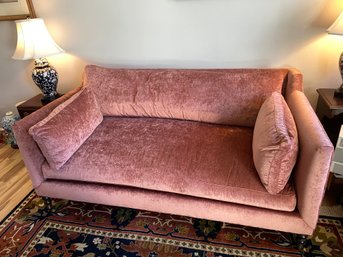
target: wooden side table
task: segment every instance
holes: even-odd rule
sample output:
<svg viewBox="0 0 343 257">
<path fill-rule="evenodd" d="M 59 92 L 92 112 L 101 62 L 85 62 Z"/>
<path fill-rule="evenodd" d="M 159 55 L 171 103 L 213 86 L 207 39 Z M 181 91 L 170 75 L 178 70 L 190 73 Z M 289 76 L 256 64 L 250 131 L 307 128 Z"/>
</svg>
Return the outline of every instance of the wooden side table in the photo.
<svg viewBox="0 0 343 257">
<path fill-rule="evenodd" d="M 17 106 L 17 109 L 19 114 L 21 118 L 23 118 L 28 115 L 39 109 L 43 106 L 46 105 L 41 102 L 42 94 L 39 94 L 31 98 Z"/>
<path fill-rule="evenodd" d="M 323 88 L 321 89 L 317 89 L 318 95 L 319 95 L 318 99 L 316 112 L 320 120 L 326 115 L 328 118 L 332 118 L 337 115 L 343 112 L 343 98 L 340 98 L 334 97 L 334 93 L 335 89 Z"/>
<path fill-rule="evenodd" d="M 334 93 L 335 89 L 322 88 L 317 90 L 318 94 L 318 98 L 316 110 L 316 114 L 322 123 L 330 139 L 334 145 L 336 145 L 337 139 L 339 134 L 340 128 L 343 123 L 343 98 L 334 97 Z"/>
<path fill-rule="evenodd" d="M 39 109 L 49 103 L 42 103 L 41 98 L 42 100 L 42 94 L 39 94 L 35 96 L 18 105 L 17 108 L 19 114 L 21 118 L 24 118 L 26 116 Z M 62 96 L 64 94 L 58 94 L 57 97 L 58 98 Z"/>
<path fill-rule="evenodd" d="M 334 97 L 334 93 L 335 89 L 321 88 L 322 89 L 317 89 L 318 97 L 317 105 L 316 109 L 316 113 L 334 146 L 336 146 L 337 140 L 339 135 L 340 129 L 343 124 L 343 98 Z M 327 190 L 329 190 L 333 181 L 334 177 L 332 171 L 330 173 L 327 185 Z"/>
</svg>

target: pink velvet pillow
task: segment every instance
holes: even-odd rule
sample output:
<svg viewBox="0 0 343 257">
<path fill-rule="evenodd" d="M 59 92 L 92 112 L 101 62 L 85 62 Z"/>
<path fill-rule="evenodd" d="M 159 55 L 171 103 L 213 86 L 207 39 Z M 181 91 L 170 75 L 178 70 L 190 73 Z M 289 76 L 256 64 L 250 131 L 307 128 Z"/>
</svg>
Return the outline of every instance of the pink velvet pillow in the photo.
<svg viewBox="0 0 343 257">
<path fill-rule="evenodd" d="M 253 139 L 253 158 L 256 169 L 263 184 L 269 193 L 276 194 L 283 190 L 288 181 L 296 161 L 298 150 L 298 138 L 296 126 L 291 112 L 282 95 L 275 91 L 270 97 L 265 100 L 258 114 L 254 130 Z"/>
<path fill-rule="evenodd" d="M 37 143 L 50 166 L 55 169 L 61 168 L 77 150 L 103 120 L 103 116 L 94 95 L 91 90 L 86 88 L 77 93 L 56 108 L 44 119 L 29 129 L 29 133 Z"/>
</svg>

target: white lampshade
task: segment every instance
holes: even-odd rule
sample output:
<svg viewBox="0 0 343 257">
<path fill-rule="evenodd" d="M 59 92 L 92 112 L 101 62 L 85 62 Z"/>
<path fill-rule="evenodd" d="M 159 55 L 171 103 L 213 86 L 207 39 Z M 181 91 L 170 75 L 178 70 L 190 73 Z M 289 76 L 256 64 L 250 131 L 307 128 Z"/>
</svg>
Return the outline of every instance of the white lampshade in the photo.
<svg viewBox="0 0 343 257">
<path fill-rule="evenodd" d="M 40 18 L 21 20 L 16 21 L 17 35 L 17 46 L 14 54 L 12 58 L 22 60 L 34 59 L 43 58 L 64 52 L 64 50 L 57 45 L 52 38 L 46 27 L 43 19 Z"/>
<path fill-rule="evenodd" d="M 330 34 L 339 35 L 343 35 L 343 11 L 338 18 L 336 20 L 327 30 L 328 33 Z"/>
</svg>

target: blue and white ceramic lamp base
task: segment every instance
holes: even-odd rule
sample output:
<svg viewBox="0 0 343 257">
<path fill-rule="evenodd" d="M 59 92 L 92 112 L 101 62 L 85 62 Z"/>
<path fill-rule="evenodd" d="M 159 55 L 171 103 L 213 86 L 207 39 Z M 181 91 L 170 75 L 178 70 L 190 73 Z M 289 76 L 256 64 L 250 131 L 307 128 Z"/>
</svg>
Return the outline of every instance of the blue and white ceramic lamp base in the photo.
<svg viewBox="0 0 343 257">
<path fill-rule="evenodd" d="M 59 97 L 59 95 L 56 90 L 57 88 L 58 78 L 58 74 L 54 67 L 50 65 L 48 61 L 44 58 L 38 58 L 40 59 L 35 59 L 35 67 L 32 72 L 32 78 L 35 83 L 40 89 L 42 91 L 43 97 L 41 100 L 43 103 L 47 103 L 52 101 Z"/>
</svg>

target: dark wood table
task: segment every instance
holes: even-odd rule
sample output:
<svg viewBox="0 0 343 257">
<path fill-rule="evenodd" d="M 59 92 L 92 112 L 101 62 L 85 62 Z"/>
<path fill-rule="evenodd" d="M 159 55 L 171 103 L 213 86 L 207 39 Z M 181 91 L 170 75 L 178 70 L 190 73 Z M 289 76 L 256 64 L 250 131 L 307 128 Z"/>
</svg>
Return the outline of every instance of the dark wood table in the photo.
<svg viewBox="0 0 343 257">
<path fill-rule="evenodd" d="M 316 112 L 318 116 L 321 121 L 325 116 L 331 119 L 343 112 L 343 98 L 340 98 L 334 97 L 334 93 L 335 89 L 325 88 L 320 88 L 322 89 L 317 89 L 318 95 L 318 100 L 317 105 Z"/>
<path fill-rule="evenodd" d="M 322 89 L 317 89 L 318 97 L 317 105 L 316 109 L 316 113 L 334 146 L 336 146 L 337 140 L 339 135 L 340 129 L 343 124 L 343 98 L 334 97 L 334 93 L 335 89 L 325 88 L 320 88 Z M 327 189 L 329 190 L 333 181 L 333 173 L 330 172 L 330 175 L 328 180 Z"/>
<path fill-rule="evenodd" d="M 317 89 L 318 95 L 317 107 L 316 108 L 316 113 L 327 133 L 330 139 L 335 146 L 336 144 L 341 126 L 343 123 L 343 98 L 334 97 L 334 93 L 335 89 L 321 88 L 323 89 Z"/>
<path fill-rule="evenodd" d="M 42 97 L 42 94 L 39 94 L 29 99 L 17 106 L 17 109 L 19 114 L 21 118 L 24 118 L 26 116 L 39 109 L 49 103 L 44 103 L 41 101 Z M 62 94 L 57 94 L 56 99 L 64 95 Z"/>
<path fill-rule="evenodd" d="M 42 94 L 39 94 L 29 99 L 17 106 L 17 109 L 20 116 L 22 118 L 41 108 L 41 107 L 45 105 L 41 102 L 42 96 Z"/>
</svg>

